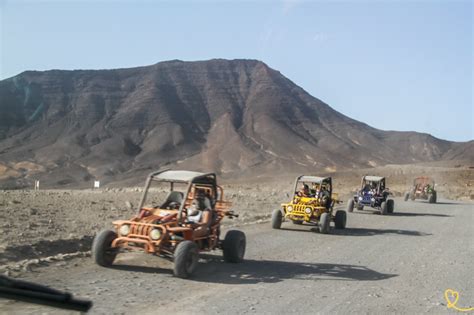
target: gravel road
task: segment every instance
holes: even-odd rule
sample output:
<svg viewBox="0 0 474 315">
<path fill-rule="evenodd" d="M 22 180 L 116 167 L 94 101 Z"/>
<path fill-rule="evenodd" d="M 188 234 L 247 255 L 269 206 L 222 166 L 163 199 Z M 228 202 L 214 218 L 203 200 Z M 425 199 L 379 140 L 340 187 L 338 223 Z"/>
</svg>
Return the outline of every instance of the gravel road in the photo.
<svg viewBox="0 0 474 315">
<path fill-rule="evenodd" d="M 456 313 L 453 309 L 448 309 L 443 294 L 449 288 L 459 292 L 458 307 L 474 307 L 474 233 L 473 222 L 474 204 L 441 200 L 437 205 L 420 201 L 406 202 L 396 198 L 394 215 L 383 216 L 367 211 L 358 211 L 348 214 L 348 227 L 344 230 L 331 230 L 331 234 L 323 235 L 311 231 L 311 226 L 283 223 L 283 230 L 271 230 L 270 222 L 241 226 L 247 237 L 246 261 L 241 264 L 227 264 L 221 261 L 221 252 L 203 255 L 196 275 L 188 281 L 172 277 L 171 263 L 156 257 L 139 253 L 126 253 L 119 256 L 114 267 L 108 269 L 93 265 L 91 258 L 78 258 L 38 267 L 21 274 L 21 278 L 68 290 L 79 297 L 92 299 L 95 304 L 90 314 L 152 314 L 165 313 L 178 314 L 201 313 L 209 314 L 296 313 L 358 313 Z M 63 311 L 19 302 L 0 300 L 0 314 L 68 314 Z"/>
</svg>

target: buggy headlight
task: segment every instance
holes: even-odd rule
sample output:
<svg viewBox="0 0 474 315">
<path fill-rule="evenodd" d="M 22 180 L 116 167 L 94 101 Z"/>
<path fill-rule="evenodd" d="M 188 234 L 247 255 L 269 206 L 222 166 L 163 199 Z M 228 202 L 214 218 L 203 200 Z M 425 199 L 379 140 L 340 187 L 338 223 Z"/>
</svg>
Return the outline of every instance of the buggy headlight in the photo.
<svg viewBox="0 0 474 315">
<path fill-rule="evenodd" d="M 287 211 L 290 212 L 294 209 L 293 208 L 292 206 L 287 206 Z"/>
<path fill-rule="evenodd" d="M 359 198 L 358 198 L 360 201 L 363 200 L 363 197 L 359 196 Z"/>
<path fill-rule="evenodd" d="M 312 213 L 312 209 L 308 207 L 308 208 L 305 209 L 306 214 L 311 214 Z"/>
<path fill-rule="evenodd" d="M 375 202 L 375 198 L 371 198 L 371 201 L 374 202 Z"/>
<path fill-rule="evenodd" d="M 160 239 L 161 235 L 161 231 L 158 229 L 152 229 L 149 234 L 149 235 L 152 240 L 156 240 Z"/>
<path fill-rule="evenodd" d="M 119 231 L 120 235 L 125 236 L 127 236 L 130 232 L 130 226 L 126 224 L 122 225 L 119 229 Z"/>
</svg>

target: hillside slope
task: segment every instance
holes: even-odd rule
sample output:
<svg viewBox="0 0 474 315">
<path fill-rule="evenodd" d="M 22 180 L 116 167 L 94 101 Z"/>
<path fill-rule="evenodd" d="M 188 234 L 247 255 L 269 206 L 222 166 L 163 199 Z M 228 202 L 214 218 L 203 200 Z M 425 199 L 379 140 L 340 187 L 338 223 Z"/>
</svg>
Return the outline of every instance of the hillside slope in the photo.
<svg viewBox="0 0 474 315">
<path fill-rule="evenodd" d="M 76 184 L 94 179 L 109 181 L 137 177 L 140 181 L 145 173 L 165 166 L 217 171 L 225 176 L 243 176 L 269 172 L 313 171 L 417 162 L 473 158 L 474 143 L 453 143 L 415 132 L 382 131 L 342 115 L 260 61 L 250 60 L 212 60 L 197 62 L 168 61 L 145 67 L 110 70 L 47 71 L 43 72 L 28 71 L 12 78 L 0 81 L 0 181 L 18 186 L 37 178 L 51 185 Z"/>
</svg>

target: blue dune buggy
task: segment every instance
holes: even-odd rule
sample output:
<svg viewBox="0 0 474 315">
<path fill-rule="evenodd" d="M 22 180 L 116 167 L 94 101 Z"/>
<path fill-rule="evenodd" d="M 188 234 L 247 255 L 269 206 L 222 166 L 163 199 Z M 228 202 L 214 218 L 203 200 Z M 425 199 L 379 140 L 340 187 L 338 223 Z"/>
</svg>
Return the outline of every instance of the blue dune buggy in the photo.
<svg viewBox="0 0 474 315">
<path fill-rule="evenodd" d="M 377 176 L 363 176 L 361 183 L 361 189 L 355 194 L 353 198 L 349 199 L 347 209 L 348 212 L 353 212 L 355 206 L 359 210 L 364 210 L 364 207 L 370 207 L 379 210 L 382 215 L 393 213 L 394 209 L 394 199 L 388 199 L 390 194 L 389 190 L 385 185 L 385 178 Z"/>
</svg>

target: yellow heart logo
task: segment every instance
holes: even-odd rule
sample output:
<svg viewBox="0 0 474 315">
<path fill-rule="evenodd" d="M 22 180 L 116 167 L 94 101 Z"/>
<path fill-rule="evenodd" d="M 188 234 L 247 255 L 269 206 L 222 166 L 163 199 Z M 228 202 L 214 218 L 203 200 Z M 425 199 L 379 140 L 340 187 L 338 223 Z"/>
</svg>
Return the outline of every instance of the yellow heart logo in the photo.
<svg viewBox="0 0 474 315">
<path fill-rule="evenodd" d="M 451 289 L 447 289 L 444 293 L 444 296 L 447 303 L 447 307 L 450 308 L 452 308 L 458 311 L 463 312 L 469 312 L 474 310 L 474 307 L 466 308 L 461 308 L 456 306 L 457 303 L 459 299 L 459 292 L 456 291 Z"/>
<path fill-rule="evenodd" d="M 447 306 L 448 308 L 452 308 L 456 305 L 459 298 L 459 294 L 458 292 L 451 289 L 447 289 L 445 292 L 445 298 L 447 302 Z"/>
</svg>

